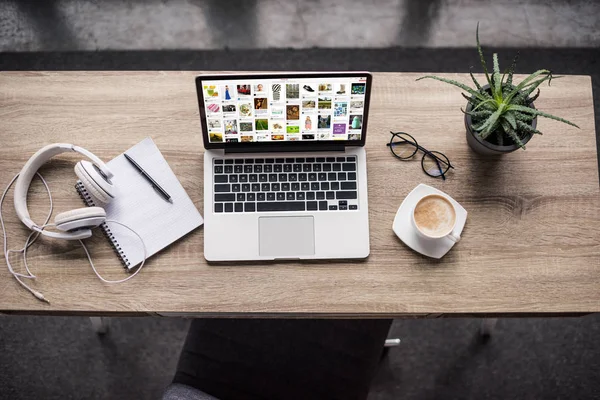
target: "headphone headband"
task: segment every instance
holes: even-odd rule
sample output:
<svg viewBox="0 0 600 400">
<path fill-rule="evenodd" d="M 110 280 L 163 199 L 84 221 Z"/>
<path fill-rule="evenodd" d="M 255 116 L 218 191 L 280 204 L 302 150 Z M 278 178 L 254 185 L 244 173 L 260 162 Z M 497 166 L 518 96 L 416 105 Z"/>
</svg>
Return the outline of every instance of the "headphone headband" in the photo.
<svg viewBox="0 0 600 400">
<path fill-rule="evenodd" d="M 42 231 L 40 227 L 31 219 L 27 206 L 27 194 L 33 178 L 36 173 L 43 164 L 56 155 L 70 151 L 74 151 L 91 160 L 108 179 L 112 178 L 113 174 L 103 161 L 92 153 L 78 146 L 65 143 L 54 143 L 46 146 L 36 152 L 27 162 L 22 169 L 17 180 L 15 188 L 14 199 L 15 210 L 20 220 L 30 229 L 42 232 L 43 235 L 64 239 L 77 239 L 86 234 L 83 238 L 91 236 L 91 231 L 83 231 L 79 233 L 61 233 Z"/>
</svg>

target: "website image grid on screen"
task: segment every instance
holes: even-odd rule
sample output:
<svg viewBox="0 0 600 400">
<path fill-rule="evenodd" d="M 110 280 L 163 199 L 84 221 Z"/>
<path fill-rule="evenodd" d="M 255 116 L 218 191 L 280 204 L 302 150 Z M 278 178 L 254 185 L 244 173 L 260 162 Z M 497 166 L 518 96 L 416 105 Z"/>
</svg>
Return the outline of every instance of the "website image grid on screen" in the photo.
<svg viewBox="0 0 600 400">
<path fill-rule="evenodd" d="M 321 74 L 297 76 L 290 75 L 272 76 L 251 75 L 243 76 L 198 77 L 197 86 L 203 124 L 209 144 L 216 144 L 261 142 L 266 143 L 332 141 L 354 142 L 360 141 L 364 134 L 365 111 L 368 104 L 368 75 L 359 73 L 355 75 L 331 75 Z"/>
</svg>

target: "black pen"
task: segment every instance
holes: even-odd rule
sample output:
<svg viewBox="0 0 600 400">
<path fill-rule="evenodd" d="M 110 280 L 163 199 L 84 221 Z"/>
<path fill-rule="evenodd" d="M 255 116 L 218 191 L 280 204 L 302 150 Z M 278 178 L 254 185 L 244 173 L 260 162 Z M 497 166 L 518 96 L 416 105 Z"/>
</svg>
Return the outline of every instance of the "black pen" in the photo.
<svg viewBox="0 0 600 400">
<path fill-rule="evenodd" d="M 125 157 L 148 181 L 165 199 L 171 203 L 173 203 L 171 197 L 153 178 L 135 161 L 131 157 L 125 153 L 123 153 Z"/>
</svg>

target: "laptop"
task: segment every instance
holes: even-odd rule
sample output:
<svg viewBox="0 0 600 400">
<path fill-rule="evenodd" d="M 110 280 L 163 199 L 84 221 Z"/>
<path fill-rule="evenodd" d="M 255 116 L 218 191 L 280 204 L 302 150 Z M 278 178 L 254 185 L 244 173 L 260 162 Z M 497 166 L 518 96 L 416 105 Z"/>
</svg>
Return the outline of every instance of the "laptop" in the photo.
<svg viewBox="0 0 600 400">
<path fill-rule="evenodd" d="M 369 72 L 317 73 L 213 74 L 197 76 L 196 85 L 205 151 L 204 164 L 204 257 L 210 261 L 366 258 L 369 254 L 369 232 L 366 159 L 365 144 L 372 76 Z"/>
</svg>

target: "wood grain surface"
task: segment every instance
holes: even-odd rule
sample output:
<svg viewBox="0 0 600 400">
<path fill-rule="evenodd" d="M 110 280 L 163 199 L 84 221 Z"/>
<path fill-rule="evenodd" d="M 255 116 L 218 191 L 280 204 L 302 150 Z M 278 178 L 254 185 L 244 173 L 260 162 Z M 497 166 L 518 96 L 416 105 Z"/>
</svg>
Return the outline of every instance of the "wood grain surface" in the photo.
<svg viewBox="0 0 600 400">
<path fill-rule="evenodd" d="M 20 287 L 7 270 L 5 263 L 0 262 L 0 311 L 75 313 L 193 313 L 212 316 L 390 316 L 465 313 L 553 313 L 600 312 L 600 201 L 591 81 L 588 76 L 567 76 L 544 87 L 535 107 L 577 123 L 581 130 L 547 119 L 540 119 L 537 126 L 545 135 L 534 137 L 526 149 L 495 159 L 483 159 L 467 147 L 462 112 L 465 102 L 457 88 L 433 80 L 414 81 L 420 74 L 378 73 L 374 77 L 367 141 L 371 256 L 364 261 L 207 264 L 203 257 L 203 228 L 198 229 L 147 262 L 144 272 L 125 284 L 113 285 L 104 284 L 95 277 L 79 244 L 42 238 L 28 252 L 32 271 L 39 277 L 33 284 L 52 304 L 41 303 Z M 0 184 L 3 189 L 33 153 L 50 142 L 68 142 L 83 146 L 107 161 L 147 136 L 153 138 L 198 209 L 203 213 L 203 147 L 194 82 L 197 72 L 0 72 Z M 410 250 L 391 232 L 393 217 L 403 198 L 419 183 L 429 184 L 450 194 L 470 212 L 461 241 L 441 260 L 431 260 Z M 397 161 L 385 146 L 391 129 L 409 132 L 425 147 L 445 153 L 456 167 L 445 182 L 425 176 L 420 167 L 420 156 L 409 162 Z M 74 188 L 76 154 L 58 156 L 40 170 L 52 189 L 56 212 L 83 206 Z M 100 231 L 89 242 L 93 258 L 100 271 L 115 280 L 125 274 Z M 12 189 L 4 206 L 10 248 L 22 247 L 28 232 L 14 213 Z M 50 206 L 42 184 L 36 179 L 29 193 L 29 207 L 34 220 L 42 222 Z M 469 75 L 443 74 L 467 83 Z M 17 269 L 23 268 L 20 258 L 12 256 Z"/>
</svg>

